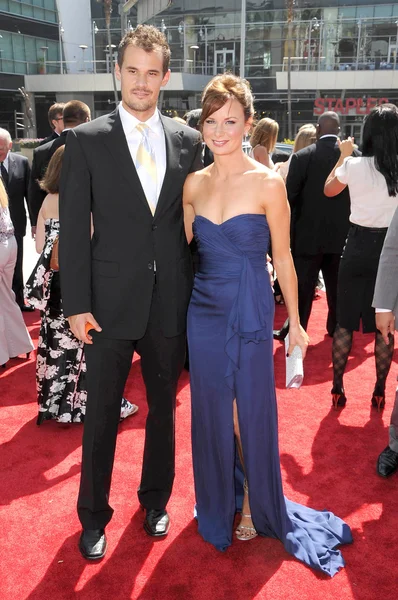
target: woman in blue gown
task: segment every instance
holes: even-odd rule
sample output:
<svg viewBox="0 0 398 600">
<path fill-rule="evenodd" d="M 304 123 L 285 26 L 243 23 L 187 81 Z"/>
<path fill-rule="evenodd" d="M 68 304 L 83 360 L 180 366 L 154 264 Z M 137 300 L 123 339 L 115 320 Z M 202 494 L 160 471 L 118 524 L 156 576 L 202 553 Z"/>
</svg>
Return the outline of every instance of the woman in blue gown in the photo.
<svg viewBox="0 0 398 600">
<path fill-rule="evenodd" d="M 192 403 L 192 440 L 197 519 L 200 535 L 220 550 L 225 550 L 232 542 L 235 513 L 241 511 L 241 521 L 235 533 L 239 540 L 249 540 L 258 535 L 275 537 L 281 540 L 287 551 L 307 564 L 332 576 L 345 564 L 337 546 L 352 541 L 350 528 L 340 519 L 328 511 L 320 512 L 289 501 L 283 494 L 279 459 L 277 413 L 273 365 L 273 329 L 274 301 L 265 259 L 271 236 L 273 258 L 289 315 L 290 353 L 297 344 L 305 355 L 309 339 L 299 323 L 297 303 L 297 281 L 291 256 L 289 235 L 290 215 L 284 184 L 279 176 L 242 153 L 242 137 L 249 131 L 253 117 L 253 99 L 248 83 L 229 73 L 211 79 L 204 91 L 202 101 L 202 128 L 204 140 L 214 154 L 214 164 L 189 176 L 184 187 L 184 217 L 188 242 L 195 236 L 198 247 L 199 264 L 188 314 L 188 334 Z"/>
</svg>

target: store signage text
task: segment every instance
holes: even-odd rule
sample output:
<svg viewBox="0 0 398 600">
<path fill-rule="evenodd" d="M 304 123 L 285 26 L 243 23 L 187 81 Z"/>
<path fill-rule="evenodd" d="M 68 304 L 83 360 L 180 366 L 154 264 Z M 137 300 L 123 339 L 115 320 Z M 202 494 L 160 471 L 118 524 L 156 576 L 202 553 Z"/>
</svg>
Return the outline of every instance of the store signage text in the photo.
<svg viewBox="0 0 398 600">
<path fill-rule="evenodd" d="M 363 115 L 369 114 L 372 108 L 390 101 L 386 98 L 379 98 L 369 97 L 365 99 L 361 98 L 356 98 L 350 97 L 343 100 L 340 98 L 316 98 L 314 102 L 314 115 L 320 115 L 327 111 L 333 111 L 339 114 L 344 115 L 352 114 Z"/>
</svg>

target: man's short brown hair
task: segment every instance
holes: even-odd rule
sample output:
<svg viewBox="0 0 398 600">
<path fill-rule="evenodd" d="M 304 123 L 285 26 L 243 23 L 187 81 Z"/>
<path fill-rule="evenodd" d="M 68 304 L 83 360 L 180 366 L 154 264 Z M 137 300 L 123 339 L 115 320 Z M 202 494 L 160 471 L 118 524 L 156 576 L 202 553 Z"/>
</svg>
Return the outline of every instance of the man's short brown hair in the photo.
<svg viewBox="0 0 398 600">
<path fill-rule="evenodd" d="M 65 106 L 65 103 L 53 103 L 55 104 L 51 105 L 48 111 L 48 119 L 51 129 L 55 129 L 53 124 L 52 121 L 57 119 L 58 120 L 63 114 L 63 110 Z"/>
<path fill-rule="evenodd" d="M 150 25 L 138 25 L 134 30 L 127 33 L 120 42 L 118 49 L 118 62 L 119 68 L 122 68 L 126 48 L 131 45 L 138 47 L 149 53 L 159 49 L 162 53 L 163 59 L 163 75 L 165 75 L 169 69 L 170 59 L 170 47 L 164 34 L 154 26 Z"/>
<path fill-rule="evenodd" d="M 63 116 L 65 128 L 68 126 L 75 126 L 79 124 L 85 123 L 91 117 L 90 109 L 84 102 L 77 100 L 72 100 L 65 104 L 63 112 Z"/>
</svg>

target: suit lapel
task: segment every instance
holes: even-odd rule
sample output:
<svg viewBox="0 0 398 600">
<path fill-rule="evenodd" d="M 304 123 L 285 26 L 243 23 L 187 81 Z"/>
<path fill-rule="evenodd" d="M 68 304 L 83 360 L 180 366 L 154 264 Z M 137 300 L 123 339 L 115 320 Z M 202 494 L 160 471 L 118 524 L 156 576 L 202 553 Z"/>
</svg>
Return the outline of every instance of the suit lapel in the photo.
<svg viewBox="0 0 398 600">
<path fill-rule="evenodd" d="M 16 167 L 14 157 L 13 158 L 11 151 L 8 156 L 8 186 L 10 187 L 13 177 L 14 176 Z"/>
<path fill-rule="evenodd" d="M 107 123 L 102 132 L 108 134 L 103 137 L 106 146 L 110 153 L 120 176 L 125 178 L 132 192 L 144 203 L 151 217 L 153 217 L 143 189 L 141 183 L 131 156 L 120 118 L 118 109 L 109 115 Z"/>
<path fill-rule="evenodd" d="M 182 149 L 183 132 L 174 122 L 160 115 L 161 121 L 164 129 L 166 152 L 166 170 L 155 213 L 154 218 L 158 217 L 160 213 L 164 211 L 170 201 L 173 199 L 169 193 L 171 187 L 176 181 L 176 177 L 181 170 L 180 161 L 181 147 Z"/>
</svg>

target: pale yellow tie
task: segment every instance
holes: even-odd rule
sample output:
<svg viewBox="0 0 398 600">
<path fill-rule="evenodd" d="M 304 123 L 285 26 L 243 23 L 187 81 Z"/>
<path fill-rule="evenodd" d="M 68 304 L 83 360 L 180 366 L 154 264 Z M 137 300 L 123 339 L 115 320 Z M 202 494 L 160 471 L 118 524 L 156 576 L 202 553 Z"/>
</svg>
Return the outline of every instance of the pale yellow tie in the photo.
<svg viewBox="0 0 398 600">
<path fill-rule="evenodd" d="M 148 204 L 153 216 L 155 212 L 158 198 L 157 197 L 157 175 L 155 155 L 153 147 L 151 145 L 149 137 L 150 128 L 144 123 L 140 123 L 135 127 L 142 135 L 141 141 L 138 148 L 136 158 L 136 167 Z"/>
</svg>

